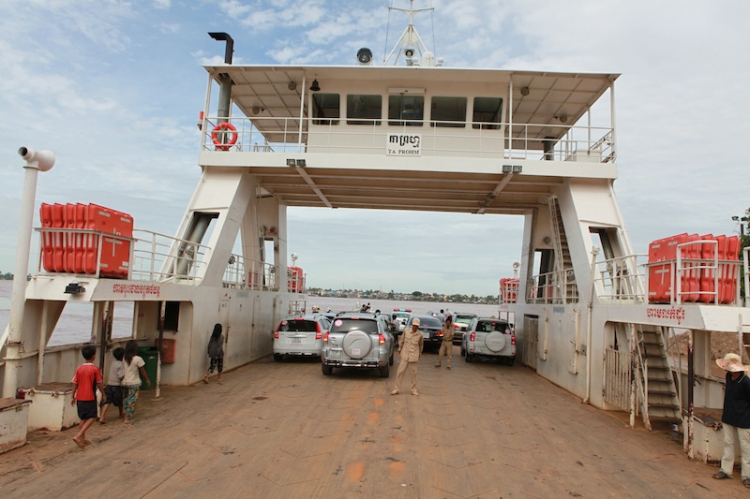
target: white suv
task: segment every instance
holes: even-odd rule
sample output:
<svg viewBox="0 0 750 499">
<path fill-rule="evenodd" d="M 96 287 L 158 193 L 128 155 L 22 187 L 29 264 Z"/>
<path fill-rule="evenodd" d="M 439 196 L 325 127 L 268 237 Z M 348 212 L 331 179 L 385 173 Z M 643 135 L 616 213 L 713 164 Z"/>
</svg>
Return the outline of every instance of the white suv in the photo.
<svg viewBox="0 0 750 499">
<path fill-rule="evenodd" d="M 274 360 L 281 361 L 285 355 L 298 356 L 320 356 L 323 345 L 323 335 L 330 327 L 328 319 L 321 314 L 313 314 L 300 317 L 288 317 L 281 321 L 273 334 L 273 352 Z"/>
<path fill-rule="evenodd" d="M 471 362 L 478 357 L 503 359 L 507 365 L 513 366 L 516 355 L 516 340 L 513 326 L 506 321 L 493 318 L 479 317 L 472 320 L 463 336 L 461 344 L 461 355 L 464 356 L 466 362 Z"/>
</svg>

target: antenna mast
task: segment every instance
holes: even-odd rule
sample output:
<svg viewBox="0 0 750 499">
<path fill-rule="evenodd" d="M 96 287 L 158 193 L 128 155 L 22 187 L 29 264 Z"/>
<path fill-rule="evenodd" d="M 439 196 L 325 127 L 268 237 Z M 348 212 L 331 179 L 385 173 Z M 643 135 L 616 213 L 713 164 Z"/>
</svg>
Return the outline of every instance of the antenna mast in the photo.
<svg viewBox="0 0 750 499">
<path fill-rule="evenodd" d="M 412 65 L 414 60 L 418 54 L 420 61 L 424 54 L 428 52 L 427 48 L 418 33 L 414 24 L 414 19 L 415 15 L 421 12 L 433 12 L 435 8 L 419 9 L 413 9 L 414 0 L 410 0 L 410 5 L 408 9 L 389 7 L 389 10 L 399 11 L 407 14 L 408 18 L 408 24 L 404 31 L 396 42 L 393 48 L 384 61 L 384 65 L 388 65 L 389 61 L 393 58 L 393 66 L 397 64 L 401 55 L 404 54 L 407 60 L 407 65 Z M 408 49 L 411 49 L 411 56 L 407 55 Z"/>
</svg>

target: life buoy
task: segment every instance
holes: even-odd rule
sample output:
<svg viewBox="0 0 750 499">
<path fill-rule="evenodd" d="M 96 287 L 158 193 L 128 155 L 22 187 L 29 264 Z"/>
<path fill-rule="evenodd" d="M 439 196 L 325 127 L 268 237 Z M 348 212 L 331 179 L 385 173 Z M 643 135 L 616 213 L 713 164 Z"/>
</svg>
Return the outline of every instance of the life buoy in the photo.
<svg viewBox="0 0 750 499">
<path fill-rule="evenodd" d="M 213 130 L 211 137 L 213 142 L 218 149 L 227 150 L 238 141 L 238 134 L 235 126 L 228 122 L 223 122 L 216 125 Z M 228 142 L 222 142 L 219 137 L 219 131 L 223 134 L 228 133 L 222 130 L 226 129 L 230 131 L 230 137 Z"/>
</svg>

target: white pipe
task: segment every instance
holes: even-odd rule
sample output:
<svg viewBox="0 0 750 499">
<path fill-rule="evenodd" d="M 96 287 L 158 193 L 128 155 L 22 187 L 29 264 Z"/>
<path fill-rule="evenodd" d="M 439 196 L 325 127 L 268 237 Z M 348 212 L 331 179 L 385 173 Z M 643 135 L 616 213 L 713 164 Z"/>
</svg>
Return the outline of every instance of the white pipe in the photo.
<svg viewBox="0 0 750 499">
<path fill-rule="evenodd" d="M 6 347 L 6 359 L 3 389 L 3 397 L 15 398 L 18 387 L 18 375 L 21 368 L 20 349 L 22 341 L 22 328 L 27 280 L 34 208 L 38 174 L 39 171 L 47 171 L 54 166 L 55 159 L 53 154 L 48 151 L 38 151 L 25 147 L 21 147 L 18 152 L 26 161 L 24 167 L 25 173 L 16 250 L 16 262 L 13 281 L 8 335 Z"/>
<path fill-rule="evenodd" d="M 591 356 L 592 326 L 593 299 L 595 290 L 594 281 L 596 266 L 596 259 L 599 251 L 599 247 L 593 247 L 591 252 L 592 256 L 590 271 L 590 291 L 587 307 L 588 316 L 587 321 L 586 359 L 586 389 L 585 396 L 583 403 L 590 404 L 591 382 L 591 365 L 592 361 Z"/>
</svg>

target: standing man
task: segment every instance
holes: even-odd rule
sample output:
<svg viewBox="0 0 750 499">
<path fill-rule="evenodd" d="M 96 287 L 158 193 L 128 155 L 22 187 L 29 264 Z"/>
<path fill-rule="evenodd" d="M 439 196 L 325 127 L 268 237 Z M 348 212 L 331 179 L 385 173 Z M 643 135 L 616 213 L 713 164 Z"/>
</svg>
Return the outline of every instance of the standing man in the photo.
<svg viewBox="0 0 750 499">
<path fill-rule="evenodd" d="M 446 321 L 446 316 L 443 309 L 440 309 L 439 313 L 437 314 L 437 318 L 440 320 L 442 325 L 444 325 Z"/>
<path fill-rule="evenodd" d="M 716 360 L 718 366 L 727 371 L 724 401 L 722 417 L 724 445 L 720 471 L 712 476 L 716 479 L 727 479 L 731 477 L 733 471 L 735 454 L 735 442 L 739 442 L 741 450 L 741 471 L 742 483 L 746 488 L 750 488 L 750 380 L 746 374 L 747 366 L 743 365 L 740 355 L 729 353 L 722 359 Z"/>
<path fill-rule="evenodd" d="M 419 393 L 417 389 L 417 365 L 423 349 L 424 343 L 424 339 L 423 334 L 417 329 L 421 323 L 418 318 L 414 318 L 412 322 L 411 328 L 405 329 L 399 338 L 399 347 L 400 361 L 397 373 L 395 386 L 390 395 L 396 395 L 400 392 L 399 387 L 408 366 L 411 370 L 411 377 L 412 379 L 411 392 L 414 396 L 419 397 Z"/>
<path fill-rule="evenodd" d="M 451 316 L 447 316 L 445 324 L 443 326 L 443 337 L 435 367 L 440 369 L 443 355 L 446 355 L 447 369 L 451 369 L 451 363 L 453 347 L 453 341 L 454 329 Z"/>
</svg>

